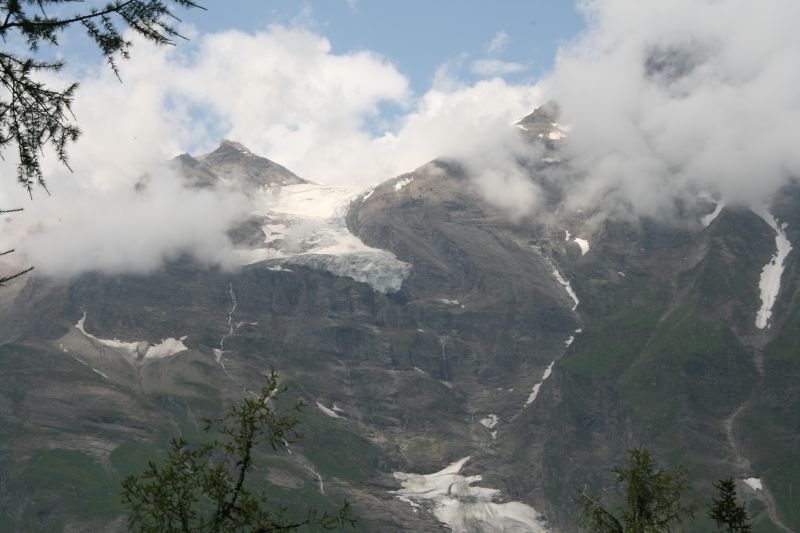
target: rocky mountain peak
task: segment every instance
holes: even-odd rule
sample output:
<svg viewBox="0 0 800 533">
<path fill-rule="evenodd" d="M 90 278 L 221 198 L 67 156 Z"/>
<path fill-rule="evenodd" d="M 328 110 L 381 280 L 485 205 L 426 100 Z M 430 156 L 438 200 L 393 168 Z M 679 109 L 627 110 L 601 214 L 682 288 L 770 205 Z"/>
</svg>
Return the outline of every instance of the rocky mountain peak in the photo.
<svg viewBox="0 0 800 533">
<path fill-rule="evenodd" d="M 519 120 L 516 124 L 519 128 L 528 133 L 549 141 L 561 140 L 566 134 L 566 129 L 558 123 L 560 112 L 557 102 L 550 101 L 537 108 L 530 114 Z"/>
<path fill-rule="evenodd" d="M 255 154 L 239 142 L 223 139 L 215 150 L 204 155 L 194 156 L 187 154 L 179 155 L 171 161 L 171 165 L 184 176 L 191 186 L 199 188 L 215 187 L 221 182 L 227 182 L 230 186 L 247 189 L 267 186 L 300 184 L 308 182 L 284 167 L 268 159 Z"/>
<path fill-rule="evenodd" d="M 219 146 L 213 153 L 237 153 L 244 155 L 254 155 L 247 147 L 240 143 L 232 140 L 226 139 L 222 139 Z"/>
</svg>

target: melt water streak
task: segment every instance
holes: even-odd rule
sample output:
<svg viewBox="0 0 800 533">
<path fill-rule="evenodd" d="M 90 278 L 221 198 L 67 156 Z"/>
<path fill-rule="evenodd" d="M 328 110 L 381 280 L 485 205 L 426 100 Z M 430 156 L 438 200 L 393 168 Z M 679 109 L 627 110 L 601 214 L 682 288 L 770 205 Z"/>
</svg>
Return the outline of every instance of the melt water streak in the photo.
<svg viewBox="0 0 800 533">
<path fill-rule="evenodd" d="M 470 460 L 469 455 L 449 465 L 441 471 L 426 475 L 398 472 L 393 476 L 401 482 L 401 488 L 392 492 L 400 500 L 410 504 L 415 509 L 421 506 L 429 508 L 436 518 L 456 533 L 469 533 L 478 531 L 486 533 L 499 533 L 503 532 L 520 533 L 545 533 L 550 531 L 545 525 L 542 515 L 532 507 L 520 502 L 497 503 L 501 492 L 496 489 L 472 486 L 483 479 L 481 475 L 465 476 L 460 474 L 461 469 Z"/>
<path fill-rule="evenodd" d="M 791 244 L 785 233 L 786 224 L 779 224 L 773 215 L 765 208 L 754 208 L 753 212 L 765 221 L 775 232 L 776 251 L 770 262 L 763 267 L 759 283 L 760 296 L 762 304 L 755 317 L 755 326 L 760 329 L 768 328 L 772 314 L 772 309 L 780 291 L 781 278 L 785 267 L 785 261 L 792 249 Z"/>
</svg>

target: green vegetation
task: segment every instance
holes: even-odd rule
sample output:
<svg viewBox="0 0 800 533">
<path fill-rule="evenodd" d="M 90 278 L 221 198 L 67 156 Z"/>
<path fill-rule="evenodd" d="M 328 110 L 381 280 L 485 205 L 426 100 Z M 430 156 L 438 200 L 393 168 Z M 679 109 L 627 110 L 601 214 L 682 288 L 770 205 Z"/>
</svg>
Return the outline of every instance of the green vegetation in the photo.
<svg viewBox="0 0 800 533">
<path fill-rule="evenodd" d="M 583 377 L 606 377 L 610 378 L 620 375 L 633 363 L 649 341 L 651 332 L 655 329 L 666 305 L 666 295 L 665 291 L 643 290 L 639 293 L 623 294 L 619 298 L 636 295 L 636 299 L 622 309 L 599 319 L 584 333 L 574 353 L 558 364 L 563 367 Z"/>
<path fill-rule="evenodd" d="M 713 485 L 718 489 L 718 498 L 714 498 L 708 509 L 708 515 L 716 523 L 717 527 L 728 533 L 734 533 L 738 532 L 749 533 L 753 530 L 750 525 L 746 507 L 738 502 L 736 492 L 735 483 L 731 477 L 730 479 L 721 480 Z"/>
<path fill-rule="evenodd" d="M 696 505 L 688 500 L 689 485 L 686 479 L 687 471 L 680 467 L 669 469 L 657 469 L 648 449 L 630 449 L 626 465 L 615 468 L 616 483 L 624 486 L 623 506 L 616 512 L 610 511 L 603 506 L 600 496 L 590 492 L 585 488 L 578 490 L 578 502 L 581 507 L 580 526 L 593 533 L 669 533 L 683 521 L 694 516 Z"/>
<path fill-rule="evenodd" d="M 289 531 L 308 526 L 331 529 L 354 524 L 347 502 L 334 513 L 311 509 L 303 519 L 293 519 L 286 509 L 271 505 L 265 490 L 259 490 L 251 480 L 258 458 L 260 445 L 266 445 L 273 450 L 300 437 L 297 431 L 298 421 L 294 414 L 285 414 L 271 406 L 285 389 L 278 390 L 278 375 L 272 371 L 259 395 L 245 399 L 239 404 L 232 406 L 223 418 L 206 422 L 204 430 L 209 440 L 192 446 L 182 438 L 173 438 L 165 460 L 159 466 L 152 460 L 142 474 L 130 476 L 123 481 L 123 500 L 129 511 L 128 522 L 130 530 L 145 532 L 252 532 Z M 292 406 L 298 411 L 302 404 Z"/>
</svg>

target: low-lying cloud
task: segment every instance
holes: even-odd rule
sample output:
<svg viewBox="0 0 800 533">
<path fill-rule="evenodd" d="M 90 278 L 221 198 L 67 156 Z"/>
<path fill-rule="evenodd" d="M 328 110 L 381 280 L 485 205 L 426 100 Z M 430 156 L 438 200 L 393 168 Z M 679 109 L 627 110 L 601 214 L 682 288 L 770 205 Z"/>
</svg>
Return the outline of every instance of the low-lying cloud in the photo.
<svg viewBox="0 0 800 533">
<path fill-rule="evenodd" d="M 705 191 L 722 195 L 727 202 L 755 203 L 762 202 L 800 172 L 800 153 L 795 146 L 800 135 L 800 34 L 795 26 L 800 17 L 800 4 L 793 0 L 771 0 L 760 2 L 741 0 L 596 0 L 581 3 L 590 25 L 585 34 L 559 52 L 553 72 L 542 84 L 543 91 L 561 104 L 562 120 L 572 127 L 564 148 L 573 164 L 564 187 L 571 191 L 568 200 L 574 208 L 597 208 L 670 217 L 677 199 Z"/>
<path fill-rule="evenodd" d="M 546 100 L 558 100 L 569 135 L 560 143 L 563 163 L 557 177 L 570 209 L 671 217 L 677 200 L 705 191 L 721 195 L 728 202 L 759 203 L 800 173 L 800 152 L 794 145 L 800 136 L 800 34 L 795 28 L 800 6 L 795 0 L 746 1 L 742 0 L 596 0 L 581 3 L 588 22 L 587 31 L 560 49 L 553 70 L 538 84 L 505 82 L 501 73 L 518 69 L 504 65 L 500 55 L 509 37 L 500 31 L 488 46 L 488 69 L 462 55 L 441 66 L 427 93 L 413 94 L 408 79 L 388 59 L 368 50 L 336 54 L 325 37 L 304 27 L 272 26 L 256 33 L 229 31 L 195 36 L 189 45 L 165 49 L 137 42 L 133 59 L 123 65 L 123 85 L 102 65 L 82 76 L 74 111 L 85 134 L 71 150 L 72 175 L 50 158 L 44 163 L 53 197 L 38 192 L 31 203 L 10 179 L 0 183 L 0 207 L 26 207 L 26 213 L 4 218 L 2 241 L 20 251 L 13 256 L 48 273 L 75 274 L 86 271 L 147 272 L 180 254 L 189 254 L 212 265 L 231 266 L 232 251 L 225 232 L 253 208 L 241 196 L 212 197 L 209 192 L 188 191 L 163 168 L 163 162 L 184 151 L 208 152 L 224 137 L 235 139 L 308 179 L 335 185 L 369 186 L 413 169 L 437 157 L 460 159 L 485 198 L 517 217 L 534 213 L 542 194 L 519 162 L 540 157 L 511 124 Z M 466 84 L 457 74 L 467 68 L 484 73 L 486 79 Z M 145 172 L 152 174 L 152 188 L 143 193 L 133 187 Z M 13 176 L 13 161 L 0 162 L 5 176 Z"/>
<path fill-rule="evenodd" d="M 186 190 L 163 166 L 163 162 L 184 151 L 211 152 L 222 137 L 238 140 L 254 151 L 287 167 L 304 178 L 336 185 L 369 186 L 413 169 L 439 156 L 470 160 L 479 189 L 491 192 L 491 200 L 517 214 L 527 211 L 534 202 L 537 192 L 517 166 L 514 154 L 522 149 L 511 124 L 538 104 L 538 91 L 533 85 L 510 85 L 497 76 L 467 86 L 459 78 L 439 79 L 426 94 L 413 95 L 408 79 L 388 60 L 370 51 L 335 54 L 326 38 L 304 27 L 272 26 L 255 34 L 231 31 L 193 36 L 193 42 L 176 48 L 159 48 L 138 41 L 133 58 L 122 66 L 123 85 L 102 65 L 82 76 L 74 110 L 84 135 L 70 150 L 73 175 L 49 158 L 44 162 L 52 198 L 37 190 L 33 203 L 10 181 L 0 183 L 0 207 L 26 207 L 25 213 L 4 219 L 2 240 L 18 249 L 15 260 L 36 264 L 38 270 L 53 275 L 72 275 L 91 270 L 115 273 L 152 271 L 170 259 L 186 253 L 208 263 L 231 267 L 231 247 L 225 235 L 228 227 L 253 209 L 246 200 L 225 194 L 215 200 L 211 193 Z M 151 173 L 151 185 L 144 194 L 133 187 L 145 172 Z M 4 174 L 13 176 L 13 161 L 6 161 Z M 397 110 L 393 116 L 380 111 L 387 106 Z"/>
</svg>

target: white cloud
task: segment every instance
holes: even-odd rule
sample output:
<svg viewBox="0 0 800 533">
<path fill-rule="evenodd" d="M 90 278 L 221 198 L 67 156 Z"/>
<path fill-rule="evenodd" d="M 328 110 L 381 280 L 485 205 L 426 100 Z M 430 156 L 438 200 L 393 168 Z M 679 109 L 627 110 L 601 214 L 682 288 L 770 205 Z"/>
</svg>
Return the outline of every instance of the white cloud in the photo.
<svg viewBox="0 0 800 533">
<path fill-rule="evenodd" d="M 505 50 L 510 40 L 509 35 L 504 31 L 498 31 L 488 45 L 486 49 L 487 53 L 492 54 L 497 54 Z"/>
<path fill-rule="evenodd" d="M 603 206 L 611 210 L 630 209 L 637 213 L 670 215 L 675 199 L 703 189 L 721 193 L 727 203 L 760 201 L 800 172 L 800 156 L 795 144 L 800 135 L 800 70 L 796 66 L 800 51 L 800 35 L 795 26 L 800 17 L 800 3 L 793 0 L 771 0 L 755 3 L 748 0 L 655 0 L 644 3 L 637 0 L 599 0 L 583 3 L 590 29 L 573 44 L 559 51 L 553 74 L 543 84 L 548 96 L 560 101 L 564 121 L 572 125 L 565 147 L 575 166 L 569 185 L 573 207 Z"/>
<path fill-rule="evenodd" d="M 524 65 L 513 62 L 506 62 L 495 59 L 479 59 L 472 62 L 470 67 L 472 72 L 479 75 L 488 77 L 495 76 L 500 76 L 520 72 L 528 68 Z"/>
<path fill-rule="evenodd" d="M 367 186 L 406 172 L 438 156 L 464 158 L 478 188 L 515 215 L 525 214 L 536 202 L 537 192 L 517 166 L 518 135 L 509 125 L 540 102 L 538 90 L 532 86 L 517 86 L 495 79 L 468 85 L 453 76 L 417 98 L 410 92 L 408 79 L 383 57 L 368 51 L 336 54 L 327 39 L 305 28 L 275 26 L 254 34 L 231 31 L 198 36 L 190 45 L 173 48 L 158 48 L 137 41 L 132 60 L 123 64 L 123 85 L 103 68 L 83 78 L 74 109 L 85 136 L 71 150 L 72 175 L 48 158 L 46 169 L 53 195 L 28 202 L 10 179 L 0 183 L 0 206 L 25 205 L 27 212 L 4 225 L 4 238 L 17 242 L 17 259 L 31 259 L 42 272 L 75 273 L 88 270 L 147 272 L 180 253 L 189 253 L 205 262 L 229 265 L 230 247 L 223 238 L 226 227 L 249 210 L 241 198 L 227 197 L 216 210 L 206 194 L 187 192 L 174 183 L 173 177 L 154 169 L 161 162 L 184 151 L 203 152 L 213 149 L 221 137 L 231 138 L 284 165 L 302 177 L 327 183 Z M 376 134 L 372 128 L 381 106 L 387 103 L 400 109 L 389 131 Z M 159 192 L 137 197 L 132 186 L 147 169 L 154 175 Z M 13 175 L 13 161 L 6 162 L 7 175 Z"/>
<path fill-rule="evenodd" d="M 349 8 L 354 12 L 358 12 L 358 1 L 356 0 L 346 0 L 346 3 Z"/>
</svg>

